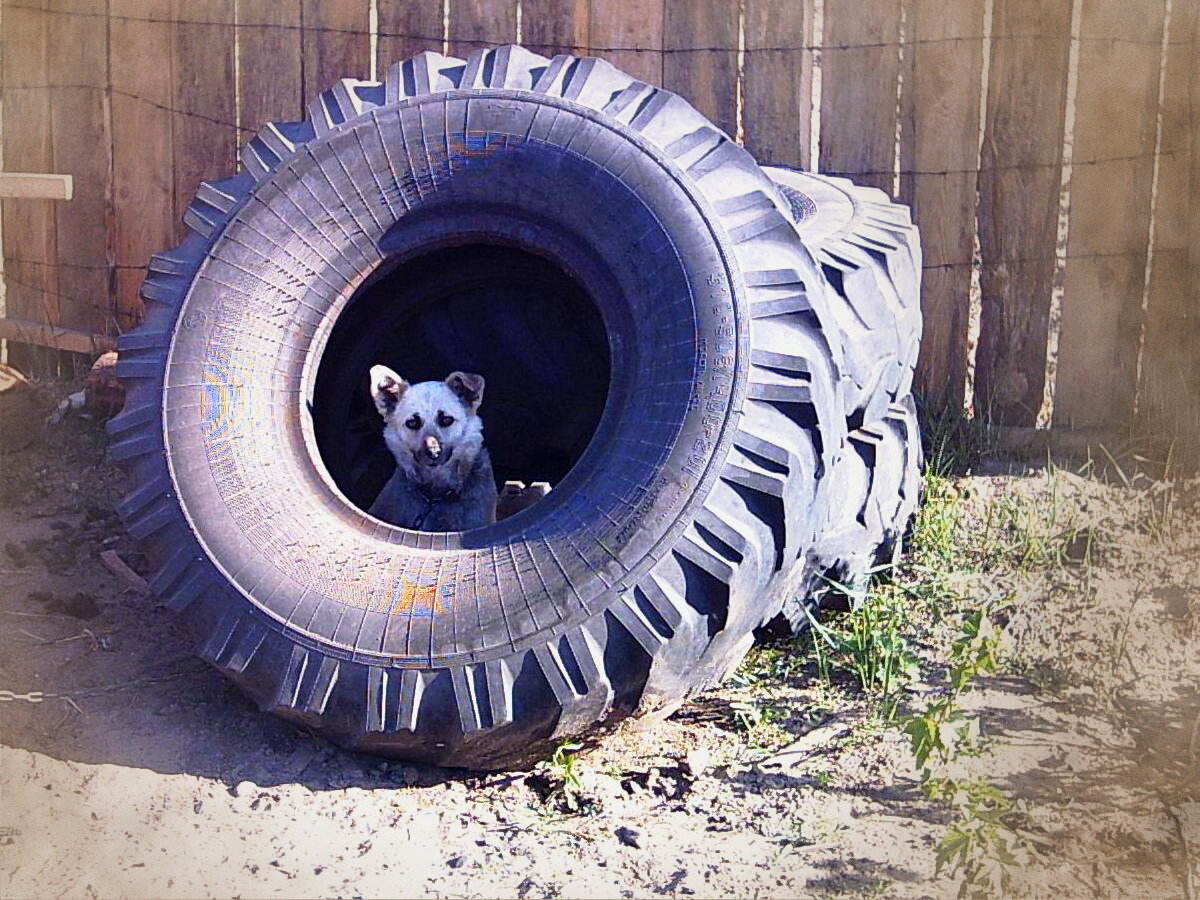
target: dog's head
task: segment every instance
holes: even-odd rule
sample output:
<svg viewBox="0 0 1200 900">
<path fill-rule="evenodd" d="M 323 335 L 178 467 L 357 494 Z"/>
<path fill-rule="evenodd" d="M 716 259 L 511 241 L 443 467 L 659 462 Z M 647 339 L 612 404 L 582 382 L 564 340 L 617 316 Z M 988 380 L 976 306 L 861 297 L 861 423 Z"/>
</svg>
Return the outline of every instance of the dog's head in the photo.
<svg viewBox="0 0 1200 900">
<path fill-rule="evenodd" d="M 377 365 L 370 369 L 371 393 L 377 409 L 384 420 L 384 438 L 397 463 L 410 479 L 445 488 L 457 489 L 471 468 L 482 445 L 482 422 L 477 412 L 481 402 L 485 383 L 481 375 L 461 372 L 451 373 L 443 382 L 431 381 L 411 385 L 387 366 Z"/>
</svg>

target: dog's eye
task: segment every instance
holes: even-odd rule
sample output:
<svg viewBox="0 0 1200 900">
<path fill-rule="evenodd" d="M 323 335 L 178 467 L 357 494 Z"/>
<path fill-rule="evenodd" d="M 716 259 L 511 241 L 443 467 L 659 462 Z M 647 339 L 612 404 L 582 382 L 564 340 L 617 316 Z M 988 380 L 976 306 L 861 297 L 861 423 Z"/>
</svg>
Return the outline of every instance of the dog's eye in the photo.
<svg viewBox="0 0 1200 900">
<path fill-rule="evenodd" d="M 412 430 L 416 430 L 420 429 L 423 423 L 421 418 L 418 414 L 413 414 L 404 423 L 406 427 Z"/>
<path fill-rule="evenodd" d="M 447 428 L 454 424 L 455 418 L 441 411 L 439 411 L 437 418 L 437 425 L 442 428 Z"/>
</svg>

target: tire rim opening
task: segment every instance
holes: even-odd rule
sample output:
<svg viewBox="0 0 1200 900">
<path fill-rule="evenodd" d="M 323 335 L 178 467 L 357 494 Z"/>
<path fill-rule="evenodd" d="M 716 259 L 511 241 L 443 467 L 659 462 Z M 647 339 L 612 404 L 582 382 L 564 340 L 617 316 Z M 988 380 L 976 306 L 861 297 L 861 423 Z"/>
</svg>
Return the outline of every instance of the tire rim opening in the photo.
<svg viewBox="0 0 1200 900">
<path fill-rule="evenodd" d="M 498 520 L 524 509 L 536 499 L 536 490 L 517 497 L 505 496 L 506 482 L 558 485 L 582 455 L 595 433 L 610 390 L 611 360 L 607 330 L 597 306 L 581 284 L 550 259 L 507 244 L 471 243 L 445 247 L 384 264 L 359 288 L 333 326 L 317 367 L 312 403 L 313 427 L 321 462 L 344 496 L 365 513 L 396 466 L 383 440 L 383 422 L 370 397 L 369 367 L 383 363 L 412 383 L 442 380 L 455 370 L 481 374 L 487 382 L 479 412 L 501 499 Z"/>
</svg>

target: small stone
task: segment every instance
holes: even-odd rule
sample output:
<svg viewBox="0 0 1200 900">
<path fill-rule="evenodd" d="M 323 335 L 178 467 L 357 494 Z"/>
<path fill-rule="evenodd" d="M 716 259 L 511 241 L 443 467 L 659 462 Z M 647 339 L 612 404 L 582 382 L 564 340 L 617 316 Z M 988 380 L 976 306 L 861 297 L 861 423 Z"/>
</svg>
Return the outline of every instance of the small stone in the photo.
<svg viewBox="0 0 1200 900">
<path fill-rule="evenodd" d="M 711 753 L 707 749 L 701 748 L 694 748 L 686 753 L 683 761 L 685 769 L 694 777 L 700 777 L 709 767 L 711 763 Z"/>
<path fill-rule="evenodd" d="M 457 855 L 447 859 L 447 865 L 453 869 L 458 869 L 463 867 L 467 861 L 464 855 Z"/>
<path fill-rule="evenodd" d="M 258 785 L 252 781 L 248 780 L 244 780 L 237 783 L 232 790 L 233 797 L 243 797 L 251 795 L 258 791 Z"/>
<path fill-rule="evenodd" d="M 196 800 L 193 804 L 193 812 L 196 814 L 200 814 L 203 809 L 203 805 L 204 805 L 202 800 Z"/>
<path fill-rule="evenodd" d="M 640 849 L 641 843 L 642 832 L 638 829 L 627 826 L 620 826 L 614 830 L 619 842 L 627 846 Z"/>
</svg>

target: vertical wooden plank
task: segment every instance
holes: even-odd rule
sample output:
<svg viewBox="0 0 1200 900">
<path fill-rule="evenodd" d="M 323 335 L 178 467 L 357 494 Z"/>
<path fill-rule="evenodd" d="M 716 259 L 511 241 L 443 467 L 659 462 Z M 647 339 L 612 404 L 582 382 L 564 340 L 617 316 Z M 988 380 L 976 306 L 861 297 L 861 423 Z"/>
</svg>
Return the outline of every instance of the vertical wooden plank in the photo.
<svg viewBox="0 0 1200 900">
<path fill-rule="evenodd" d="M 46 5 L 48 27 L 48 67 L 53 86 L 52 117 L 53 171 L 73 175 L 74 190 L 71 202 L 48 204 L 55 219 L 56 248 L 60 302 L 59 326 L 106 334 L 112 322 L 107 259 L 107 196 L 111 145 L 107 104 L 107 29 L 105 0 L 51 0 Z"/>
<path fill-rule="evenodd" d="M 239 94 L 239 141 L 245 142 L 266 123 L 273 121 L 297 121 L 303 117 L 301 18 L 300 0 L 238 0 L 236 5 L 237 53 L 237 75 Z"/>
<path fill-rule="evenodd" d="M 1190 59 L 1191 70 L 1190 77 L 1190 107 L 1192 111 L 1191 130 L 1191 185 L 1192 209 L 1200 209 L 1200 132 L 1200 122 L 1196 121 L 1200 105 L 1200 30 L 1200 13 L 1193 9 L 1194 27 L 1193 25 Z M 1193 284 L 1200 284 L 1200 217 L 1193 215 L 1190 219 L 1190 240 L 1189 255 L 1192 271 Z M 1196 0 L 1189 0 L 1189 5 L 1195 6 Z"/>
<path fill-rule="evenodd" d="M 744 64 L 743 109 L 745 147 L 761 162 L 808 168 L 812 112 L 811 108 L 813 0 L 744 0 Z"/>
<path fill-rule="evenodd" d="M 303 94 L 306 105 L 320 92 L 329 88 L 343 77 L 363 79 L 370 78 L 369 0 L 302 0 L 302 25 Z"/>
<path fill-rule="evenodd" d="M 234 35 L 233 6 L 221 0 L 174 0 L 174 18 L 173 109 L 176 117 L 172 127 L 174 178 L 174 217 L 176 238 L 181 241 L 185 232 L 182 218 L 201 181 L 226 177 L 235 173 L 237 140 L 234 68 Z"/>
<path fill-rule="evenodd" d="M 5 83 L 5 43 L 3 39 L 4 29 L 4 0 L 0 0 L 0 171 L 4 171 L 4 120 L 3 116 L 4 98 L 3 88 Z M 0 317 L 7 315 L 7 295 L 5 278 L 3 226 L 4 214 L 3 205 L 0 201 Z M 9 341 L 0 338 L 0 363 L 9 363 Z"/>
<path fill-rule="evenodd" d="M 4 106 L 3 136 L 5 168 L 10 171 L 53 171 L 51 98 L 48 63 L 48 37 L 52 15 L 20 4 L 5 3 L 3 13 L 3 71 L 0 75 Z M 57 325 L 59 316 L 55 216 L 54 205 L 45 201 L 7 200 L 2 202 L 7 315 Z M 10 344 L 10 360 L 19 367 L 28 368 L 34 359 L 28 348 Z"/>
<path fill-rule="evenodd" d="M 632 76 L 653 85 L 663 85 L 663 56 L 664 4 L 659 2 L 642 3 L 637 0 L 599 0 L 591 6 L 589 31 L 591 55 L 602 57 Z"/>
<path fill-rule="evenodd" d="M 1192 8 L 1193 25 L 1190 52 L 1191 78 L 1190 102 L 1191 116 L 1191 210 L 1200 209 L 1200 123 L 1197 119 L 1200 115 L 1200 13 L 1194 0 L 1186 0 Z M 1193 353 L 1191 359 L 1190 392 L 1182 394 L 1182 402 L 1188 410 L 1189 427 L 1185 437 L 1187 441 L 1181 452 L 1181 460 L 1194 471 L 1200 470 L 1200 403 L 1196 399 L 1200 391 L 1194 390 L 1200 382 L 1200 354 Z M 1193 336 L 1192 347 L 1200 340 L 1200 310 L 1197 306 L 1200 301 L 1200 241 L 1200 216 L 1189 216 L 1190 232 L 1190 322 L 1189 333 Z"/>
<path fill-rule="evenodd" d="M 378 21 L 379 37 L 378 52 L 380 77 L 392 63 L 402 60 L 426 50 L 440 53 L 442 49 L 444 0 L 378 0 Z"/>
<path fill-rule="evenodd" d="M 1196 121 L 1200 113 L 1200 38 L 1200 11 L 1193 10 L 1194 24 L 1192 32 L 1190 107 L 1192 111 L 1191 132 L 1191 210 L 1200 209 L 1200 121 Z M 1192 312 L 1190 333 L 1195 334 L 1200 313 L 1197 308 L 1200 280 L 1200 217 L 1193 214 L 1190 218 L 1190 256 L 1191 308 Z M 1184 396 L 1184 402 L 1190 405 L 1193 423 L 1192 444 L 1189 454 L 1191 465 L 1200 470 L 1200 422 L 1195 421 L 1200 415 L 1195 392 Z M 1192 366 L 1193 380 L 1200 380 L 1200 355 L 1192 354 Z"/>
<path fill-rule="evenodd" d="M 1133 417 L 1142 299 L 1147 253 L 1165 0 L 1129 4 L 1123 0 L 1094 0 L 1082 4 L 1069 228 L 1054 406 L 1054 423 L 1072 426 L 1115 428 L 1127 426 Z"/>
<path fill-rule="evenodd" d="M 896 153 L 897 85 L 899 80 L 901 0 L 878 0 L 866 4 L 853 0 L 825 0 L 821 60 L 821 123 L 819 168 L 822 172 L 849 175 L 858 183 L 875 185 L 892 195 Z"/>
<path fill-rule="evenodd" d="M 979 151 L 980 94 L 985 8 L 984 0 L 911 0 L 908 7 L 901 137 L 901 199 L 910 205 L 921 232 L 924 266 L 922 281 L 923 338 L 915 385 L 922 396 L 937 408 L 963 409 L 968 357 L 968 331 Z"/>
<path fill-rule="evenodd" d="M 730 136 L 737 136 L 738 24 L 738 4 L 727 0 L 690 0 L 686 3 L 667 3 L 665 7 L 664 31 L 663 86 L 679 94 Z"/>
<path fill-rule="evenodd" d="M 1061 175 L 1064 115 L 1070 38 L 1071 4 L 1065 0 L 995 0 L 985 130 L 981 159 L 979 221 L 982 262 L 980 335 L 976 360 L 975 409 L 1001 425 L 1033 426 L 1042 403 Z"/>
<path fill-rule="evenodd" d="M 1139 417 L 1144 430 L 1161 437 L 1182 439 L 1178 450 L 1200 463 L 1200 355 L 1200 311 L 1196 279 L 1190 267 L 1189 244 L 1199 198 L 1191 193 L 1194 173 L 1191 155 L 1200 116 L 1189 95 L 1196 66 L 1195 33 L 1197 18 L 1197 0 L 1172 0 L 1161 108 L 1162 124 L 1153 232 L 1153 258 L 1147 290 L 1141 380 L 1139 387 Z"/>
<path fill-rule="evenodd" d="M 522 29 L 521 42 L 530 49 L 547 56 L 559 54 L 581 54 L 589 47 L 590 0 L 524 0 L 522 7 Z"/>
<path fill-rule="evenodd" d="M 516 42 L 517 0 L 448 0 L 449 6 L 448 32 L 450 56 L 465 57 L 476 49 Z"/>
<path fill-rule="evenodd" d="M 172 148 L 172 47 L 173 43 L 172 0 L 109 0 L 110 17 L 109 26 L 113 171 L 113 250 L 117 273 L 117 325 L 126 331 L 141 320 L 142 307 L 138 292 L 150 255 L 171 245 L 174 237 L 174 164 Z"/>
</svg>

